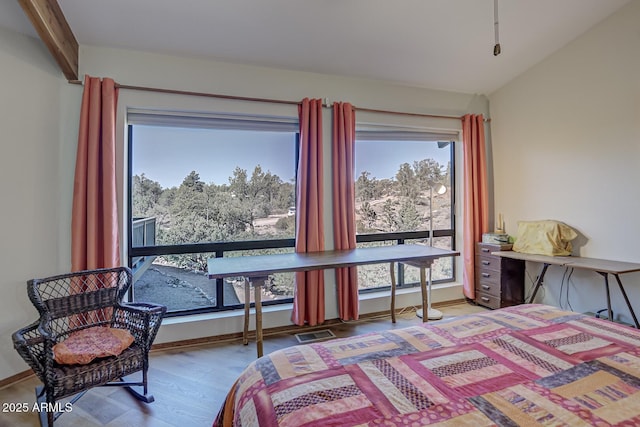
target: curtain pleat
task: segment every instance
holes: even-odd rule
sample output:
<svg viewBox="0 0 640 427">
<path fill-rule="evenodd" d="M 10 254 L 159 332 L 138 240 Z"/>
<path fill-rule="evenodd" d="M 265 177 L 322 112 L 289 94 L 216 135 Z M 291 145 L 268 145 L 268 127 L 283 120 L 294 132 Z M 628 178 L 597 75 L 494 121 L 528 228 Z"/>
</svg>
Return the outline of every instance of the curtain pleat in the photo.
<svg viewBox="0 0 640 427">
<path fill-rule="evenodd" d="M 352 249 L 356 248 L 355 203 L 355 111 L 350 103 L 334 103 L 333 108 L 332 168 L 333 188 L 332 186 L 333 205 L 334 246 L 336 250 Z M 357 267 L 336 268 L 336 279 L 339 315 L 342 320 L 357 320 L 359 307 Z"/>
<path fill-rule="evenodd" d="M 323 212 L 322 207 L 323 183 L 322 126 L 322 101 L 318 99 L 311 100 L 305 98 L 299 107 L 300 135 L 300 145 L 297 178 L 296 217 L 296 235 L 295 252 L 314 252 L 324 250 Z M 298 325 L 308 324 L 313 326 L 325 321 L 324 273 L 321 269 L 307 272 L 295 272 L 294 299 L 292 317 L 292 321 Z"/>
<path fill-rule="evenodd" d="M 102 79 L 85 76 L 79 128 L 78 144 L 75 171 L 72 216 L 71 267 L 72 271 L 120 266 L 119 235 L 116 184 L 115 126 L 116 122 L 116 111 L 118 92 L 112 79 Z"/>
<path fill-rule="evenodd" d="M 475 115 L 467 114 L 462 119 L 463 141 L 464 193 L 463 236 L 463 290 L 466 297 L 475 300 L 475 243 L 481 241 L 482 234 L 488 232 L 488 203 L 487 168 L 484 126 L 484 119 L 482 115 Z"/>
</svg>

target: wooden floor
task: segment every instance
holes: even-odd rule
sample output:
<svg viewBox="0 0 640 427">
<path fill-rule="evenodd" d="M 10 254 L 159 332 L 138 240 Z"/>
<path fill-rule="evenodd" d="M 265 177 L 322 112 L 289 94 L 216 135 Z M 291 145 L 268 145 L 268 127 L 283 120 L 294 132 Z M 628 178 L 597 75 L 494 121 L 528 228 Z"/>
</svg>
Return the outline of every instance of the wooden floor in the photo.
<svg viewBox="0 0 640 427">
<path fill-rule="evenodd" d="M 211 425 L 229 389 L 239 374 L 256 356 L 255 342 L 245 346 L 238 342 L 199 345 L 151 352 L 149 377 L 150 389 L 156 401 L 148 405 L 137 401 L 123 389 L 115 387 L 93 389 L 71 406 L 72 410 L 59 418 L 55 425 L 61 427 L 77 426 L 82 427 L 107 426 L 112 427 L 166 427 L 170 426 L 187 427 L 202 427 Z M 0 390 L 0 400 L 3 406 L 0 416 L 0 427 L 18 426 L 33 427 L 39 426 L 38 414 L 30 411 L 26 413 L 4 412 L 11 407 L 11 403 L 25 404 L 31 409 L 35 401 L 34 388 L 41 383 L 33 377 Z M 389 317 L 333 325 L 329 328 L 339 337 L 350 336 L 380 330 L 404 327 L 421 322 L 412 309 L 398 315 L 397 324 L 391 324 Z M 264 354 L 284 347 L 298 344 L 293 334 L 265 335 Z M 471 304 L 461 303 L 440 308 L 446 318 L 483 311 L 483 308 Z"/>
</svg>

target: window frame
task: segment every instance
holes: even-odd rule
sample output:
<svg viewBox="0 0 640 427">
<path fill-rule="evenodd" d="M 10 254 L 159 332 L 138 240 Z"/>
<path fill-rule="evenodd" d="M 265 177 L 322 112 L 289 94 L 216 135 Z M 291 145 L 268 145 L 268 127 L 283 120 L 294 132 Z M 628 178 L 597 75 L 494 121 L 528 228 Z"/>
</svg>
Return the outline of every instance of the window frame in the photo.
<svg viewBox="0 0 640 427">
<path fill-rule="evenodd" d="M 368 125 L 364 131 L 356 131 L 356 145 L 359 140 L 379 140 L 418 141 L 422 139 L 426 143 L 449 143 L 450 174 L 451 204 L 451 214 L 450 229 L 433 229 L 433 238 L 446 237 L 451 238 L 451 250 L 456 251 L 456 225 L 457 221 L 455 212 L 456 188 L 456 139 L 454 134 L 423 131 L 407 131 L 403 128 L 396 128 L 381 126 L 377 127 Z M 393 241 L 397 244 L 405 244 L 405 240 L 429 239 L 429 230 L 419 230 L 415 231 L 356 234 L 356 243 L 386 242 Z M 421 286 L 419 282 L 406 283 L 404 279 L 404 269 L 402 263 L 396 263 L 395 268 L 397 283 L 397 288 L 413 288 Z M 456 282 L 457 272 L 455 257 L 452 257 L 452 274 L 450 278 L 432 280 L 433 285 Z M 391 288 L 391 284 L 358 290 L 358 294 L 364 294 L 385 291 Z"/>
<path fill-rule="evenodd" d="M 210 253 L 216 256 L 223 256 L 225 252 L 242 250 L 285 249 L 295 248 L 295 238 L 264 240 L 255 240 L 228 242 L 214 242 L 171 245 L 161 245 L 142 247 L 133 247 L 131 227 L 132 221 L 133 147 L 133 127 L 136 123 L 125 120 L 127 140 L 125 145 L 127 156 L 126 197 L 127 213 L 126 217 L 127 255 L 128 265 L 132 265 L 133 259 L 140 256 L 161 255 L 175 255 L 195 253 Z M 431 135 L 449 135 L 441 140 L 450 142 L 451 176 L 451 228 L 433 230 L 433 238 L 446 237 L 451 238 L 451 249 L 456 251 L 456 241 L 460 237 L 456 235 L 456 226 L 457 222 L 455 205 L 457 180 L 456 163 L 457 147 L 456 143 L 459 139 L 459 131 L 453 129 L 442 134 L 426 132 Z M 356 235 L 356 243 L 363 243 L 379 241 L 391 241 L 395 244 L 403 244 L 408 240 L 429 238 L 429 230 L 403 232 L 360 234 Z M 196 314 L 243 309 L 243 304 L 224 305 L 222 279 L 216 279 L 216 306 L 209 306 L 184 310 L 178 310 L 167 313 L 167 317 L 175 317 Z M 396 276 L 398 280 L 398 287 L 417 287 L 420 283 L 404 284 L 404 270 L 399 262 L 396 266 Z M 455 282 L 457 275 L 456 260 L 453 256 L 451 278 L 434 280 L 433 284 Z M 390 285 L 358 290 L 361 294 L 389 291 Z M 266 306 L 291 303 L 292 298 L 262 302 Z M 299 131 L 295 147 L 296 171 L 299 151 Z M 374 127 L 367 130 L 385 129 L 383 124 L 378 129 Z M 129 296 L 133 299 L 133 286 Z M 430 143 L 436 139 L 429 139 Z"/>
<path fill-rule="evenodd" d="M 225 252 L 244 250 L 255 250 L 291 248 L 295 248 L 295 238 L 259 240 L 247 240 L 228 242 L 193 243 L 172 245 L 133 246 L 133 194 L 132 190 L 133 182 L 133 128 L 136 123 L 127 123 L 127 211 L 126 226 L 128 230 L 127 235 L 127 266 L 132 267 L 135 258 L 150 256 L 175 255 L 198 253 L 211 253 L 218 257 L 223 257 Z M 225 305 L 223 291 L 223 279 L 216 279 L 216 305 L 189 309 L 168 311 L 164 317 L 175 317 L 206 313 L 243 309 L 244 303 Z M 297 173 L 300 141 L 299 130 L 296 134 L 295 149 L 295 175 L 296 179 L 295 188 L 297 188 Z M 283 298 L 278 300 L 268 301 L 261 301 L 264 306 L 292 303 L 294 298 Z M 129 300 L 135 301 L 134 286 L 129 289 Z M 255 303 L 251 303 L 252 308 Z"/>
</svg>

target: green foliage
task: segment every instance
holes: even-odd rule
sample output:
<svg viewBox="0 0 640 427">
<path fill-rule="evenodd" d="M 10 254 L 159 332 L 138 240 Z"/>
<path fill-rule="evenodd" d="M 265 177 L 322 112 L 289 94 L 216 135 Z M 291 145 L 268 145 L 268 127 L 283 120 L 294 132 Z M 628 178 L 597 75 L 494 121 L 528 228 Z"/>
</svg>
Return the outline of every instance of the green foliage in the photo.
<svg viewBox="0 0 640 427">
<path fill-rule="evenodd" d="M 441 165 L 432 159 L 425 159 L 418 161 L 414 161 L 413 165 L 413 169 L 418 185 L 422 188 L 427 188 L 435 184 L 442 182 L 443 174 Z"/>
<path fill-rule="evenodd" d="M 418 193 L 418 187 L 414 171 L 408 163 L 402 163 L 396 175 L 396 179 L 398 187 L 399 195 L 402 197 L 408 197 L 415 198 Z"/>
<path fill-rule="evenodd" d="M 255 229 L 257 220 L 268 217 L 272 213 L 284 214 L 295 201 L 294 187 L 293 183 L 285 183 L 277 176 L 265 171 L 258 164 L 249 178 L 246 170 L 236 167 L 228 185 L 205 184 L 196 171 L 190 172 L 184 179 L 179 187 L 163 189 L 160 184 L 142 175 L 133 177 L 132 193 L 133 217 L 156 217 L 156 243 L 162 245 L 273 238 L 293 237 L 295 228 L 295 218 L 285 218 L 277 230 L 277 235 L 262 231 L 260 235 Z M 197 270 L 206 270 L 206 261 L 208 254 L 166 256 L 165 259 L 175 266 Z"/>
<path fill-rule="evenodd" d="M 389 231 L 396 231 L 397 227 L 397 224 L 395 208 L 395 202 L 391 199 L 387 199 L 383 206 L 383 221 Z"/>
<path fill-rule="evenodd" d="M 295 182 L 284 182 L 277 176 L 257 165 L 251 173 L 239 167 L 235 168 L 228 180 L 228 184 L 218 185 L 204 183 L 196 171 L 190 172 L 178 187 L 166 188 L 142 174 L 133 176 L 132 184 L 133 217 L 156 217 L 156 244 L 167 245 L 208 242 L 250 240 L 295 237 L 295 216 L 284 216 L 288 208 L 295 205 Z M 364 170 L 355 182 L 356 197 L 359 202 L 357 227 L 358 233 L 383 231 L 410 231 L 420 229 L 426 219 L 418 207 L 425 205 L 425 193 L 430 184 L 443 182 L 450 169 L 450 164 L 444 173 L 441 166 L 434 159 L 425 159 L 408 164 L 404 163 L 400 165 L 394 179 L 377 179 Z M 179 267 L 206 271 L 206 260 L 210 254 L 193 254 L 168 256 L 164 257 L 166 261 Z M 276 221 L 264 226 L 268 216 L 281 215 Z"/>
<path fill-rule="evenodd" d="M 133 217 L 147 217 L 155 215 L 155 209 L 159 202 L 163 191 L 162 188 L 158 182 L 148 179 L 143 173 L 140 176 L 136 175 L 133 177 L 132 184 L 132 201 L 133 199 L 132 209 Z"/>
<path fill-rule="evenodd" d="M 205 184 L 200 180 L 200 176 L 196 171 L 192 171 L 183 181 L 180 188 L 185 188 L 197 192 L 203 192 Z"/>
<path fill-rule="evenodd" d="M 279 218 L 276 223 L 275 226 L 276 230 L 283 231 L 284 231 L 291 234 L 295 231 L 295 216 L 286 216 L 288 217 Z"/>
<path fill-rule="evenodd" d="M 397 213 L 396 221 L 397 227 L 397 231 L 413 231 L 419 228 L 423 220 L 423 218 L 418 211 L 416 207 L 415 201 L 408 199 L 404 199 L 401 203 Z"/>
<path fill-rule="evenodd" d="M 368 201 L 365 201 L 361 206 L 359 212 L 364 222 L 369 229 L 373 228 L 377 218 L 377 214 Z"/>
<path fill-rule="evenodd" d="M 363 171 L 356 181 L 355 188 L 356 186 L 356 197 L 360 198 L 364 202 L 378 198 L 381 194 L 379 186 L 377 186 L 377 181 L 375 178 L 371 179 L 370 176 L 371 175 L 368 171 Z"/>
</svg>

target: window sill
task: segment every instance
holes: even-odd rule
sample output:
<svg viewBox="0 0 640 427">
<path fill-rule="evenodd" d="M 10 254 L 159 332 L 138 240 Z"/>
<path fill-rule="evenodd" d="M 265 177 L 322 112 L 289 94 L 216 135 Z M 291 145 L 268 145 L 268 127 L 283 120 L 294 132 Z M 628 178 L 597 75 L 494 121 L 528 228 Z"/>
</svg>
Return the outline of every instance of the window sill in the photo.
<svg viewBox="0 0 640 427">
<path fill-rule="evenodd" d="M 235 310 L 229 310 L 207 313 L 195 314 L 171 317 L 163 319 L 162 326 L 169 325 L 182 324 L 196 322 L 208 321 L 224 319 L 243 318 L 244 316 L 244 309 L 237 309 Z M 291 312 L 293 305 L 292 303 L 285 303 L 287 304 L 282 304 L 267 306 L 262 306 L 262 314 L 278 312 Z M 253 307 L 250 312 L 250 316 L 254 314 Z"/>
<path fill-rule="evenodd" d="M 164 319 L 155 343 L 166 343 L 182 341 L 243 332 L 244 310 L 230 310 L 216 313 L 205 313 Z M 275 305 L 263 307 L 263 329 L 292 325 L 291 318 L 292 304 Z M 389 310 L 389 291 L 367 293 L 360 295 L 360 314 L 380 313 Z M 432 289 L 432 296 L 435 303 L 458 300 L 462 298 L 462 284 L 457 283 L 436 284 Z M 419 306 L 421 299 L 419 286 L 414 288 L 398 289 L 396 293 L 396 308 L 414 306 Z M 327 297 L 326 319 L 333 319 L 338 317 L 335 301 L 330 301 Z M 253 313 L 250 317 L 250 331 L 255 328 Z"/>
</svg>

